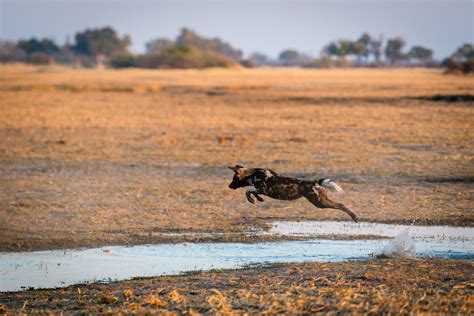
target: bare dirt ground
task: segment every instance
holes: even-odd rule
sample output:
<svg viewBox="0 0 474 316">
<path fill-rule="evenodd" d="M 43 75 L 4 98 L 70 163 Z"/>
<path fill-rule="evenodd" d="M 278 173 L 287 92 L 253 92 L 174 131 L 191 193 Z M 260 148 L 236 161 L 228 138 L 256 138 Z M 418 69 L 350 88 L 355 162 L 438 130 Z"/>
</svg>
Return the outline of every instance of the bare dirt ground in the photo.
<svg viewBox="0 0 474 316">
<path fill-rule="evenodd" d="M 305 201 L 283 202 L 267 199 L 260 205 L 246 203 L 243 192 L 227 189 L 233 173 L 226 166 L 238 163 L 247 166 L 268 167 L 288 175 L 310 178 L 329 177 L 341 184 L 347 194 L 333 198 L 346 204 L 364 221 L 451 225 L 474 226 L 474 83 L 471 77 L 443 75 L 439 70 L 369 70 L 239 69 L 217 70 L 103 70 L 77 70 L 58 67 L 15 66 L 0 66 L 0 251 L 44 249 L 112 244 L 132 244 L 176 240 L 159 233 L 182 231 L 243 232 L 274 220 L 350 220 L 342 211 L 316 209 Z"/>
<path fill-rule="evenodd" d="M 290 265 L 276 265 L 268 267 L 196 273 L 192 275 L 138 279 L 107 284 L 78 285 L 56 290 L 31 290 L 18 293 L 0 293 L 0 310 L 15 313 L 58 314 L 62 312 L 69 314 L 109 313 L 168 314 L 267 314 L 370 314 L 374 315 L 387 314 L 472 314 L 474 310 L 474 290 L 472 276 L 474 272 L 473 262 L 437 260 L 378 260 L 362 262 L 294 264 Z"/>
</svg>

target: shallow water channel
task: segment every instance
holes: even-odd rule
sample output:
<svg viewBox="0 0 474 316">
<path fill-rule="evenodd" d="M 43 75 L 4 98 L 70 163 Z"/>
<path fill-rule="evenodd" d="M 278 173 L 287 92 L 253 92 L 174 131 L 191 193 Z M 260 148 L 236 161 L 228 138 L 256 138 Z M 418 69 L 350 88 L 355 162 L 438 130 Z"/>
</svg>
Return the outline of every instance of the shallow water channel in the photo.
<svg viewBox="0 0 474 316">
<path fill-rule="evenodd" d="M 129 247 L 115 246 L 87 249 L 0 253 L 0 291 L 16 291 L 28 288 L 52 288 L 87 282 L 103 282 L 141 277 L 178 274 L 191 271 L 242 267 L 248 265 L 287 262 L 341 261 L 367 259 L 372 255 L 384 252 L 397 242 L 403 251 L 416 251 L 416 257 L 432 257 L 474 260 L 474 228 L 434 226 L 427 227 L 379 224 L 355 224 L 344 222 L 275 222 L 270 230 L 260 234 L 293 235 L 307 236 L 315 239 L 301 241 L 271 242 L 247 244 L 241 243 L 195 243 L 144 245 Z M 347 237 L 361 235 L 388 237 L 400 236 L 401 231 L 406 239 L 364 239 L 332 240 L 320 238 L 326 235 L 343 235 Z"/>
</svg>

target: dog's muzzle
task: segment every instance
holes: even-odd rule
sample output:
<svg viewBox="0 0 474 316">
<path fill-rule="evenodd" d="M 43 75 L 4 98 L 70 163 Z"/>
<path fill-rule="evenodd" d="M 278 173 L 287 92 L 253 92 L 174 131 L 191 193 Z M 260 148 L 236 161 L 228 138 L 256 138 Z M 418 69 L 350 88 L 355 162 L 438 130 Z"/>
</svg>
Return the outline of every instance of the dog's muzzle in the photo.
<svg viewBox="0 0 474 316">
<path fill-rule="evenodd" d="M 234 189 L 234 190 L 238 188 L 238 184 L 233 182 L 229 184 L 229 188 Z"/>
</svg>

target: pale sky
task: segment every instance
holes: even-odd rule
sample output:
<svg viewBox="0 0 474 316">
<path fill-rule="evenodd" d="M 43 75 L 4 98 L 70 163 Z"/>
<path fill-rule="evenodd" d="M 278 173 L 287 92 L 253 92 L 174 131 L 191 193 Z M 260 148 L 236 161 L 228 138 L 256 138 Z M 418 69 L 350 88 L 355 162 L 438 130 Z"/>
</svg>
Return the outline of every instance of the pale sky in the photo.
<svg viewBox="0 0 474 316">
<path fill-rule="evenodd" d="M 474 43 L 474 0 L 374 0 L 370 1 L 352 0 L 315 0 L 311 1 L 269 0 L 240 1 L 236 0 L 207 1 L 189 0 L 185 1 L 141 0 L 130 1 L 114 0 L 0 0 L 0 40 L 15 40 L 32 37 L 49 37 L 62 44 L 68 36 L 72 40 L 76 32 L 95 27 L 112 26 L 122 35 L 129 34 L 132 39 L 132 52 L 143 52 L 145 43 L 157 37 L 176 38 L 180 28 L 186 26 L 207 37 L 218 37 L 243 50 L 245 54 L 257 51 L 275 57 L 285 48 L 292 48 L 317 57 L 322 49 L 329 41 L 340 39 L 356 39 L 363 32 L 368 32 L 375 36 L 383 35 L 385 39 L 397 36 L 403 37 L 409 46 L 418 44 L 434 49 L 436 58 L 445 58 L 464 42 Z"/>
</svg>

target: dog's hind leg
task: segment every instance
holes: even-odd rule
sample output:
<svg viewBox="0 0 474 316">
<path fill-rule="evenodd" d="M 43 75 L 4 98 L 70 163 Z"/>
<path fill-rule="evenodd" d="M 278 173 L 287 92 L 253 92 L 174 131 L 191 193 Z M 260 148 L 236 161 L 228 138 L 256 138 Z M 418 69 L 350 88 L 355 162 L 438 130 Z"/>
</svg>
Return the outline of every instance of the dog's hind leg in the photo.
<svg viewBox="0 0 474 316">
<path fill-rule="evenodd" d="M 341 203 L 337 203 L 330 200 L 322 188 L 314 188 L 314 190 L 304 195 L 306 199 L 310 201 L 314 205 L 319 208 L 327 208 L 338 209 L 344 212 L 350 216 L 357 224 L 358 218 L 356 214 L 355 214 L 345 206 Z"/>
<path fill-rule="evenodd" d="M 253 195 L 259 202 L 263 202 L 264 200 L 257 194 L 259 193 L 255 188 L 251 188 L 251 189 L 246 190 L 246 197 L 249 202 L 253 204 L 255 204 L 255 199 L 251 196 Z"/>
</svg>

